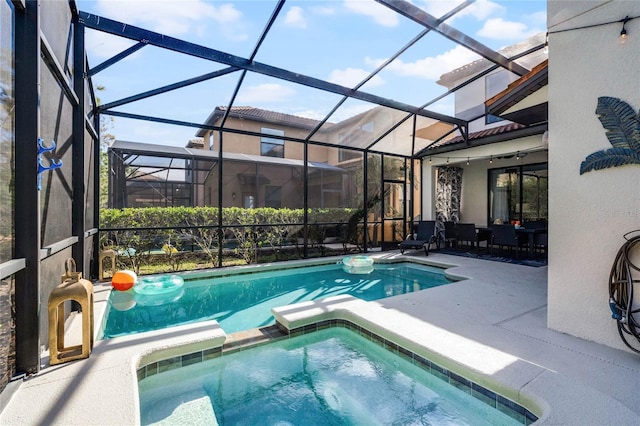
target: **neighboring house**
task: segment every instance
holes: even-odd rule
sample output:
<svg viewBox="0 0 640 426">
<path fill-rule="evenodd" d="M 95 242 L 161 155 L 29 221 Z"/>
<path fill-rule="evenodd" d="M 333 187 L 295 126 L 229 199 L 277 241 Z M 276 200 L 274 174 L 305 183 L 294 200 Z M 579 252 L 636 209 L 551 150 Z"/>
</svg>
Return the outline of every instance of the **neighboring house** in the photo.
<svg viewBox="0 0 640 426">
<path fill-rule="evenodd" d="M 308 175 L 308 204 L 310 208 L 362 207 L 364 173 L 362 149 L 366 148 L 398 120 L 398 112 L 391 112 L 388 108 L 376 107 L 338 123 L 322 122 L 307 118 L 250 107 L 232 107 L 224 122 L 225 133 L 221 136 L 224 156 L 242 155 L 247 161 L 242 164 L 226 165 L 223 170 L 232 169 L 235 175 L 224 180 L 223 205 L 248 207 L 271 206 L 302 207 L 303 185 L 302 178 L 305 140 L 309 139 L 308 154 L 310 169 Z M 420 206 L 404 201 L 419 199 L 418 177 L 413 177 L 417 185 L 410 186 L 409 161 L 394 155 L 379 156 L 373 149 L 368 158 L 368 200 L 384 194 L 382 208 L 378 207 L 369 212 L 369 222 L 387 220 L 381 239 L 392 240 L 404 237 L 399 225 L 410 208 L 413 216 L 420 215 Z M 216 154 L 220 148 L 220 132 L 202 129 L 195 134 L 204 140 L 203 147 Z M 204 124 L 210 126 L 221 126 L 227 107 L 216 107 Z M 216 182 L 212 181 L 205 191 L 210 192 L 211 198 L 205 197 L 205 204 L 214 204 L 217 200 Z M 360 150 L 331 147 L 322 143 L 360 148 Z M 256 136 L 233 133 L 233 129 L 252 133 Z M 382 138 L 380 143 L 392 143 L 391 137 Z M 394 235 L 391 228 L 397 228 L 400 235 Z M 266 164 L 279 164 L 270 168 Z M 257 176 L 248 179 L 244 175 Z M 238 173 L 239 168 L 246 172 Z"/>
<path fill-rule="evenodd" d="M 195 135 L 204 139 L 204 148 L 219 154 L 221 139 L 225 157 L 235 158 L 235 162 L 224 162 L 223 167 L 223 206 L 254 207 L 280 207 L 303 208 L 304 143 L 300 143 L 315 128 L 321 124 L 318 120 L 245 106 L 236 106 L 227 111 L 227 107 L 216 107 L 204 124 L 211 126 L 220 126 L 224 118 L 224 128 L 230 130 L 221 136 L 221 132 L 204 129 L 199 130 Z M 348 168 L 342 167 L 341 154 L 338 150 L 316 145 L 309 145 L 308 156 L 310 162 L 309 177 L 309 203 L 311 207 L 343 207 L 355 194 Z M 212 176 L 205 184 L 205 204 L 212 205 L 218 203 L 218 176 Z M 233 133 L 236 129 L 250 134 Z M 328 122 L 325 127 L 332 126 Z"/>
<path fill-rule="evenodd" d="M 547 129 L 547 63 L 544 49 L 532 50 L 545 42 L 545 34 L 539 34 L 523 42 L 501 50 L 502 55 L 510 57 L 528 52 L 518 61 L 532 71 L 519 78 L 505 69 L 497 69 L 473 81 L 474 77 L 487 71 L 493 64 L 484 59 L 478 60 L 443 75 L 438 82 L 449 89 L 466 84 L 455 92 L 455 116 L 470 120 L 468 140 L 460 136 L 436 141 L 417 155 L 423 159 L 423 210 L 437 219 L 476 223 L 480 226 L 496 222 L 547 220 L 548 157 L 545 133 Z"/>
<path fill-rule="evenodd" d="M 363 150 L 399 118 L 387 108 L 376 107 L 338 123 L 332 123 L 250 107 L 231 107 L 217 107 L 185 148 L 167 147 L 116 141 L 110 149 L 114 187 L 111 208 L 128 207 L 190 205 L 218 205 L 219 193 L 222 188 L 222 207 L 278 207 L 304 208 L 305 139 L 311 140 L 307 150 L 307 199 L 309 208 L 357 208 L 363 206 L 364 182 Z M 419 204 L 415 206 L 404 200 L 418 200 L 420 191 L 418 179 L 414 178 L 416 185 L 409 185 L 410 160 L 394 155 L 381 156 L 373 149 L 368 156 L 368 200 L 384 194 L 382 202 L 369 210 L 369 222 L 386 222 L 383 227 L 385 234 L 379 237 L 390 241 L 402 239 L 405 233 L 402 229 L 405 214 L 420 215 Z M 222 176 L 218 167 L 222 137 L 223 157 Z M 391 143 L 394 136 L 383 137 L 380 143 Z M 211 130 L 206 127 L 220 128 L 224 119 L 224 132 Z M 357 149 L 339 148 L 328 144 L 349 146 Z M 159 178 L 152 182 L 148 176 Z M 416 162 L 415 173 L 420 172 Z"/>
</svg>

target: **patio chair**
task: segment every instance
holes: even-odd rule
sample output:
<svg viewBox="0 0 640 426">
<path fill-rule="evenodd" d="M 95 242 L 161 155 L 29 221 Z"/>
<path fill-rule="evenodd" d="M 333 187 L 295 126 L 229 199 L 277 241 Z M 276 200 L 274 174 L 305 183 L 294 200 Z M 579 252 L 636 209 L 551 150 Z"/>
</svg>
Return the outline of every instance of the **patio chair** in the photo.
<svg viewBox="0 0 640 426">
<path fill-rule="evenodd" d="M 514 225 L 493 225 L 490 227 L 491 231 L 491 248 L 490 252 L 493 253 L 493 247 L 497 246 L 501 248 L 507 246 L 511 251 L 511 248 L 515 248 L 517 258 L 519 258 L 520 248 L 527 244 L 527 239 L 526 235 L 520 235 L 517 233 Z"/>
<path fill-rule="evenodd" d="M 437 237 L 435 234 L 435 221 L 420 221 L 418 224 L 417 231 L 414 239 L 407 239 L 401 242 L 398 246 L 403 254 L 406 249 L 416 249 L 424 248 L 426 257 L 428 255 L 429 249 L 431 244 L 437 244 Z"/>
<path fill-rule="evenodd" d="M 451 221 L 445 221 L 444 224 L 444 238 L 443 236 L 445 247 L 453 247 L 457 246 L 457 233 L 456 226 L 455 222 Z"/>
<path fill-rule="evenodd" d="M 490 236 L 487 232 L 478 232 L 474 223 L 457 223 L 456 228 L 457 242 L 471 242 L 471 247 L 475 247 L 479 253 L 480 248 L 480 244 L 482 241 L 486 241 L 488 246 L 489 242 Z"/>
<path fill-rule="evenodd" d="M 543 254 L 547 251 L 548 245 L 548 233 L 546 232 L 540 232 L 535 234 L 534 235 L 534 247 L 535 249 L 540 251 L 541 254 Z"/>
</svg>

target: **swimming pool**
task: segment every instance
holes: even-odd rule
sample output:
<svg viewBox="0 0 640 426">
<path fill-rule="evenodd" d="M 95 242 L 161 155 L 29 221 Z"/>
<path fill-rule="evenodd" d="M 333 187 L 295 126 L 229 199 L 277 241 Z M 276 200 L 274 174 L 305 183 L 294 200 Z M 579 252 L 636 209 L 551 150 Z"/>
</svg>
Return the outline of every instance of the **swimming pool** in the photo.
<svg viewBox="0 0 640 426">
<path fill-rule="evenodd" d="M 505 425 L 529 424 L 536 420 L 535 416 L 519 405 L 413 354 L 406 352 L 392 352 L 379 344 L 343 327 L 332 327 L 236 352 L 180 368 L 144 376 L 138 383 L 141 424 L 195 424 L 346 425 L 356 424 Z"/>
<path fill-rule="evenodd" d="M 348 294 L 369 301 L 425 289 L 453 282 L 444 275 L 444 269 L 407 262 L 393 263 L 376 263 L 373 271 L 368 274 L 351 274 L 343 270 L 341 263 L 334 263 L 250 273 L 236 273 L 223 276 L 203 277 L 189 280 L 189 275 L 183 275 L 185 282 L 183 290 L 177 298 L 168 297 L 165 303 L 145 303 L 144 299 L 138 298 L 132 290 L 125 292 L 113 291 L 109 298 L 109 304 L 104 320 L 103 338 L 107 338 L 153 330 L 191 322 L 214 319 L 218 321 L 226 333 L 230 333 L 264 326 L 275 323 L 270 308 L 343 294 Z"/>
</svg>

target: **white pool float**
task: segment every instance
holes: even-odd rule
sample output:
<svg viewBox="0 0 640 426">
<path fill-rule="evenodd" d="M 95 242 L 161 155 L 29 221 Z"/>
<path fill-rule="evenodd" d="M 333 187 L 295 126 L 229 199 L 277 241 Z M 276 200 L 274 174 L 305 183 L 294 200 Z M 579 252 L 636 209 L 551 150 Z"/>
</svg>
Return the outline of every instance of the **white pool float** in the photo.
<svg viewBox="0 0 640 426">
<path fill-rule="evenodd" d="M 137 283 L 133 288 L 135 295 L 135 300 L 139 305 L 148 306 L 156 306 L 176 301 L 181 298 L 184 293 L 184 279 L 176 275 L 166 276 L 139 278 Z"/>
<path fill-rule="evenodd" d="M 353 274 L 367 274 L 371 273 L 374 269 L 374 261 L 371 257 L 363 255 L 357 255 L 353 256 L 349 256 L 345 257 L 342 261 L 343 265 L 343 270 L 348 273 Z"/>
</svg>

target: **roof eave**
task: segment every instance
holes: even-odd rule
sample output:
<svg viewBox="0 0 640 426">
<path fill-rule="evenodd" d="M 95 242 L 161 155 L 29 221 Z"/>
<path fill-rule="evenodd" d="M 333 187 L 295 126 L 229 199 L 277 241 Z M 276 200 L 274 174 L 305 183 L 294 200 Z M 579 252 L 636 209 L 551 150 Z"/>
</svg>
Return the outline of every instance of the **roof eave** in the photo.
<svg viewBox="0 0 640 426">
<path fill-rule="evenodd" d="M 463 141 L 435 148 L 426 148 L 415 155 L 415 158 L 420 158 L 463 150 L 474 147 L 498 143 L 521 138 L 540 134 L 541 136 L 548 128 L 548 124 L 547 122 L 507 132 L 475 139 L 471 139 L 467 142 Z"/>
<path fill-rule="evenodd" d="M 548 62 L 544 61 L 530 73 L 517 80 L 508 87 L 485 102 L 489 114 L 500 116 L 500 114 L 541 88 L 548 84 Z"/>
</svg>

